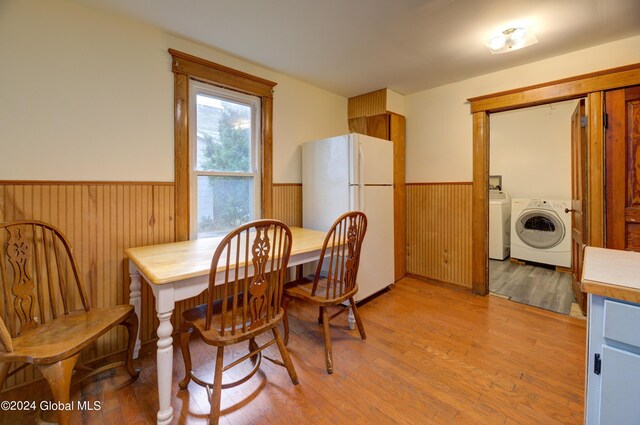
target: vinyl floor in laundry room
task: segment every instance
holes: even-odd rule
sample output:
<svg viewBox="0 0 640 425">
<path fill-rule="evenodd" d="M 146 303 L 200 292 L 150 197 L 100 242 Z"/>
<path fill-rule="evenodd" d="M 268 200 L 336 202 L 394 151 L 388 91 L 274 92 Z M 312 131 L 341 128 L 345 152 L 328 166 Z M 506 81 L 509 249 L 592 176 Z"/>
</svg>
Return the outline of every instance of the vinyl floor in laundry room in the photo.
<svg viewBox="0 0 640 425">
<path fill-rule="evenodd" d="M 571 287 L 572 277 L 570 273 L 558 272 L 554 268 L 528 264 L 518 264 L 506 259 L 502 261 L 491 260 L 489 265 L 490 277 L 490 291 L 508 298 L 513 301 L 542 308 L 564 314 L 570 314 L 571 304 L 576 302 Z"/>
</svg>

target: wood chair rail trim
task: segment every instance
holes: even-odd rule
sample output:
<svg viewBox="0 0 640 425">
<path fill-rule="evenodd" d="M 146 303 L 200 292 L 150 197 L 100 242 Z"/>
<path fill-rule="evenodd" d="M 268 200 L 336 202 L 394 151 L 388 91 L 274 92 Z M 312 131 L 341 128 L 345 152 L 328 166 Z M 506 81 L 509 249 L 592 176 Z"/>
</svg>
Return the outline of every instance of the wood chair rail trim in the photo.
<svg viewBox="0 0 640 425">
<path fill-rule="evenodd" d="M 471 185 L 474 183 L 471 181 L 460 181 L 458 182 L 416 182 L 406 183 L 406 186 L 420 186 L 439 185 Z"/>
<path fill-rule="evenodd" d="M 143 181 L 83 181 L 51 180 L 0 180 L 0 185 L 17 185 L 34 186 L 38 185 L 43 186 L 67 186 L 71 185 L 86 186 L 106 186 L 111 185 L 134 186 L 140 185 L 145 186 L 151 185 L 158 186 L 175 186 L 175 182 L 165 182 Z"/>
</svg>

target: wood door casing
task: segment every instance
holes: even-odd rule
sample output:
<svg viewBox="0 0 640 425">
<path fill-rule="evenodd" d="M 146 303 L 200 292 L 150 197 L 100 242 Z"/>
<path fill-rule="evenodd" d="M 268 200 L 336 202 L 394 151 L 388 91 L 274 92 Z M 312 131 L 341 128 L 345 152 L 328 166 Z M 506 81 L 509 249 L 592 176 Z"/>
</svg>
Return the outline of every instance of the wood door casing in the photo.
<svg viewBox="0 0 640 425">
<path fill-rule="evenodd" d="M 608 121 L 605 138 L 606 174 L 606 248 L 640 251 L 640 85 L 606 92 L 605 97 L 605 105 Z"/>
<path fill-rule="evenodd" d="M 485 193 L 489 172 L 489 164 L 487 158 L 490 134 L 488 123 L 488 116 L 493 113 L 567 100 L 587 96 L 589 117 L 588 134 L 588 146 L 589 154 L 586 159 L 589 172 L 587 189 L 589 214 L 587 218 L 588 245 L 600 247 L 605 246 L 604 190 L 605 186 L 604 167 L 604 136 L 602 115 L 603 103 L 602 99 L 603 91 L 640 84 L 640 63 L 629 65 L 581 75 L 468 99 L 473 117 L 473 224 L 471 237 L 473 254 L 472 263 L 472 284 L 474 293 L 485 294 L 489 293 L 488 266 L 488 197 Z"/>
<path fill-rule="evenodd" d="M 586 203 L 586 157 L 587 126 L 585 110 L 585 99 L 580 99 L 571 117 L 571 154 L 572 184 L 572 200 L 571 204 L 572 214 L 571 242 L 572 250 L 572 289 L 582 313 L 586 315 L 587 303 L 587 296 L 581 289 L 581 281 L 583 258 L 583 246 L 586 239 L 585 232 L 587 228 L 586 217 L 587 212 Z"/>
<path fill-rule="evenodd" d="M 406 153 L 406 120 L 404 116 L 393 113 L 389 113 L 389 138 L 394 144 L 393 150 L 394 162 L 394 270 L 395 268 L 394 276 L 396 281 L 400 279 L 406 275 L 407 250 L 406 213 L 406 179 L 405 175 Z"/>
</svg>

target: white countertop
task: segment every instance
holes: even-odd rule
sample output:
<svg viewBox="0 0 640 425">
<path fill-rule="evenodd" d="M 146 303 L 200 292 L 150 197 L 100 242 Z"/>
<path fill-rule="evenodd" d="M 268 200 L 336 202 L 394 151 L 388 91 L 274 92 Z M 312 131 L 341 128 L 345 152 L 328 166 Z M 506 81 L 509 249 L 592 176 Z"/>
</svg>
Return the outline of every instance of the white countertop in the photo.
<svg viewBox="0 0 640 425">
<path fill-rule="evenodd" d="M 591 247 L 586 247 L 585 252 L 582 279 L 582 289 L 586 292 L 607 297 L 620 299 L 640 303 L 640 253 L 628 251 Z"/>
</svg>

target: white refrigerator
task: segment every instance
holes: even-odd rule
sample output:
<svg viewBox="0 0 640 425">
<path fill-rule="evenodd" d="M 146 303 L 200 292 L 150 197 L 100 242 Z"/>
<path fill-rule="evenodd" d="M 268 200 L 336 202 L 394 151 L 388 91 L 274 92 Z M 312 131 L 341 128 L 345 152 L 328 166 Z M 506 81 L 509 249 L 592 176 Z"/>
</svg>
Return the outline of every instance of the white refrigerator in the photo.
<svg viewBox="0 0 640 425">
<path fill-rule="evenodd" d="M 355 297 L 356 302 L 364 299 L 394 283 L 393 152 L 393 142 L 355 133 L 303 143 L 302 150 L 303 227 L 327 232 L 337 217 L 348 211 L 364 211 L 368 220 L 368 228 L 364 239 L 357 280 L 360 289 Z"/>
</svg>

